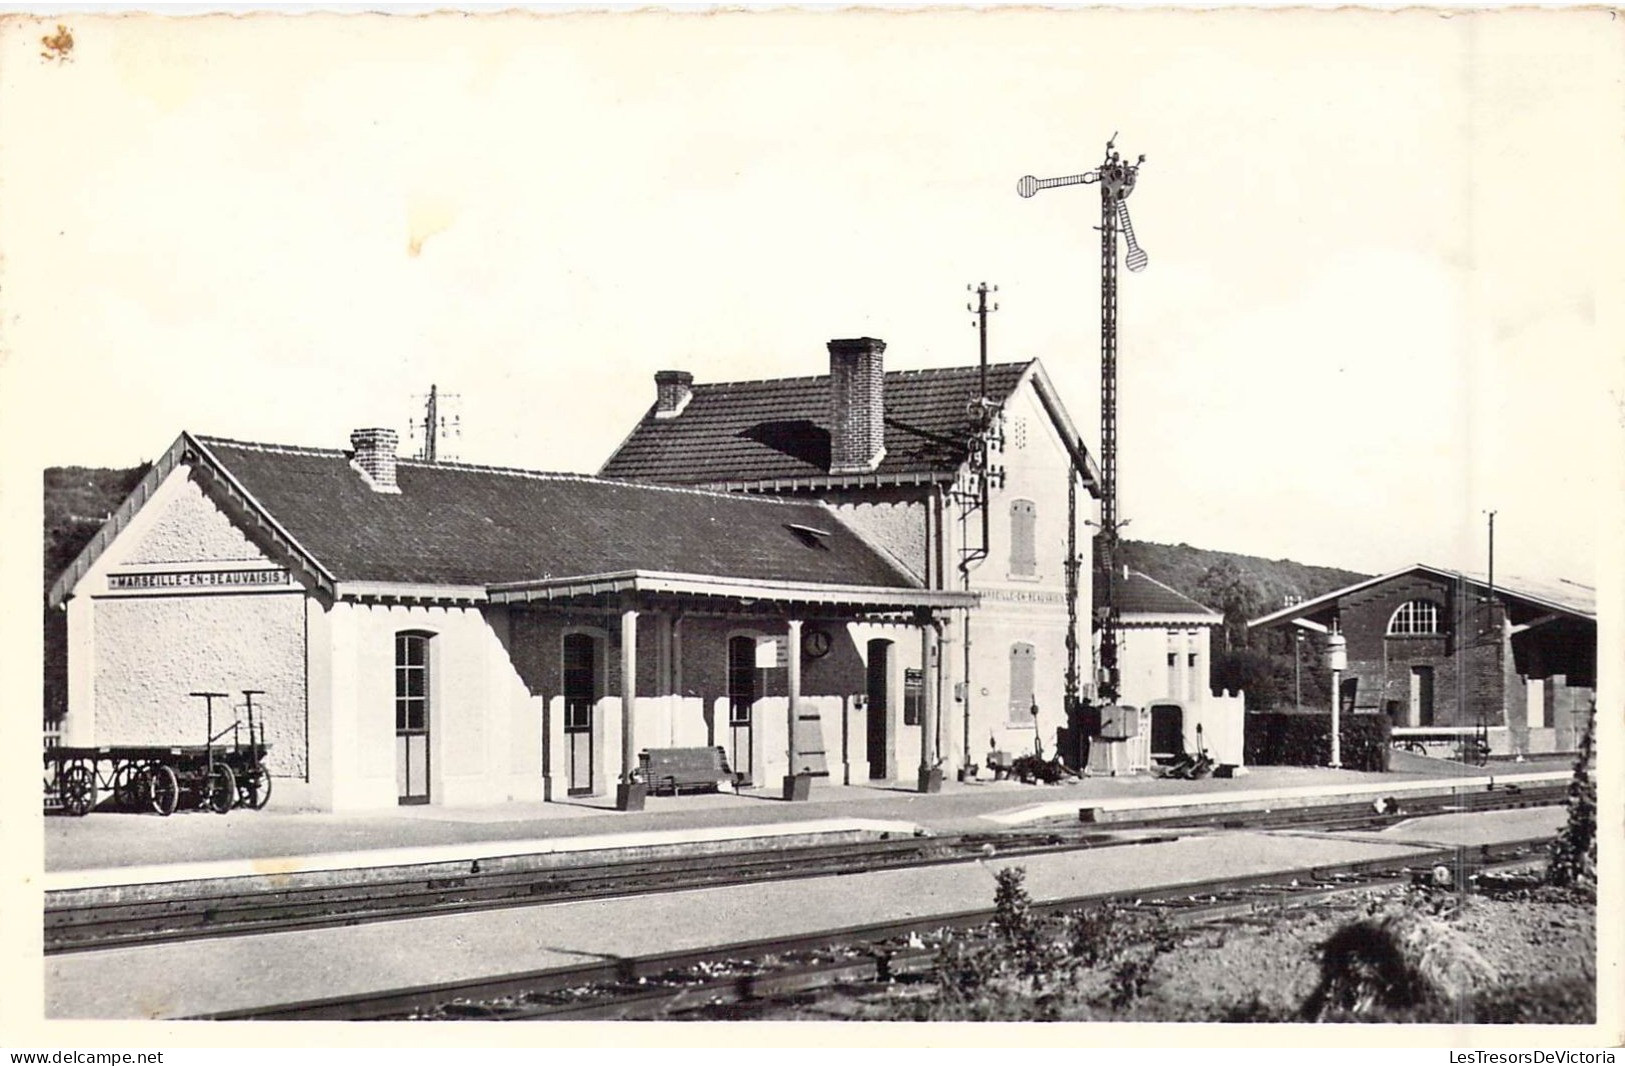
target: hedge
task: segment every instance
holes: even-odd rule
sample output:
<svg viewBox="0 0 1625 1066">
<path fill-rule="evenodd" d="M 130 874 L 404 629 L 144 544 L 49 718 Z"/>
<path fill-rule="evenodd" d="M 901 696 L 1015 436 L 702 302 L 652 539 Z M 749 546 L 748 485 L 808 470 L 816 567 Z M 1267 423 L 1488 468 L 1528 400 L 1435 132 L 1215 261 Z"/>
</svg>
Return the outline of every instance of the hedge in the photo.
<svg viewBox="0 0 1625 1066">
<path fill-rule="evenodd" d="M 1244 737 L 1244 761 L 1250 765 L 1326 766 L 1330 760 L 1330 711 L 1252 711 L 1245 714 Z M 1391 725 L 1386 713 L 1342 713 L 1340 723 L 1342 764 L 1346 769 L 1385 772 L 1389 769 Z"/>
</svg>

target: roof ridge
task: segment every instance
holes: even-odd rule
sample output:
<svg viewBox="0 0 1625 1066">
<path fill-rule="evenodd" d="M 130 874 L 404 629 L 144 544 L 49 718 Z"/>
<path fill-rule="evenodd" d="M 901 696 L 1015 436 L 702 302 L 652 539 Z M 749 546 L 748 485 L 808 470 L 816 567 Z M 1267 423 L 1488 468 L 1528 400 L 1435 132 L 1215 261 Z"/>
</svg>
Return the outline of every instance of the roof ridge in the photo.
<svg viewBox="0 0 1625 1066">
<path fill-rule="evenodd" d="M 627 478 L 617 478 L 566 471 L 551 471 L 444 460 L 429 461 L 407 456 L 397 456 L 397 465 L 419 469 L 443 469 L 474 473 L 484 473 L 540 480 L 576 481 L 663 492 L 682 493 L 735 501 L 747 499 L 782 506 L 806 506 L 820 501 L 786 499 L 688 486 L 662 484 Z M 269 453 L 344 459 L 353 454 L 347 450 L 247 441 L 204 435 L 193 435 L 202 443 L 213 446 L 222 445 Z"/>
<path fill-rule="evenodd" d="M 198 442 L 208 445 L 220 445 L 248 449 L 262 452 L 301 455 L 311 455 L 329 457 L 342 457 L 350 453 L 342 449 L 322 448 L 311 446 L 289 445 L 266 442 L 249 441 L 204 434 L 191 434 Z"/>
<path fill-rule="evenodd" d="M 1184 600 L 1213 613 L 1220 613 L 1211 608 L 1192 597 L 1150 575 L 1138 570 L 1130 570 L 1137 575 Z"/>
<path fill-rule="evenodd" d="M 827 372 L 822 374 L 756 378 L 692 383 L 691 389 L 696 392 L 702 389 L 733 386 L 799 383 L 808 383 L 826 380 L 831 376 Z M 979 363 L 944 367 L 893 369 L 884 370 L 884 378 L 898 377 L 903 378 L 948 373 L 980 371 Z M 988 363 L 988 370 L 1002 368 L 1025 367 L 1037 361 L 1036 358 Z"/>
</svg>

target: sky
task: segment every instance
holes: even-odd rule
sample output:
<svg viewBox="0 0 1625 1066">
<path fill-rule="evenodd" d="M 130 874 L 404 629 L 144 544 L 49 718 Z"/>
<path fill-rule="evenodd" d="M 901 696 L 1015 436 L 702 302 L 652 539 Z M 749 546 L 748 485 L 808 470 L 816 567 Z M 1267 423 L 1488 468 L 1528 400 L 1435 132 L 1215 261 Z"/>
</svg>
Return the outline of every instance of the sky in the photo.
<svg viewBox="0 0 1625 1066">
<path fill-rule="evenodd" d="M 1092 450 L 1099 439 L 1098 195 L 1087 185 L 1016 196 L 1016 179 L 1091 170 L 1114 132 L 1124 154 L 1148 156 L 1129 206 L 1150 268 L 1120 281 L 1120 508 L 1129 537 L 1379 572 L 1417 563 L 1484 568 L 1487 511 L 1496 510 L 1496 572 L 1595 581 L 1617 551 L 1624 413 L 1618 324 L 1625 155 L 1617 136 L 1625 42 L 1608 12 L 1003 12 L 668 15 L 14 20 L 0 34 L 0 395 L 10 508 L 49 465 L 129 466 L 160 454 L 180 431 L 337 449 L 358 426 L 407 426 L 431 384 L 453 395 L 462 433 L 448 447 L 466 462 L 594 473 L 653 401 L 656 370 L 687 369 L 701 382 L 824 373 L 829 338 L 880 336 L 889 369 L 968 365 L 978 358 L 966 284 L 997 284 L 991 359 L 1041 358 Z M 40 55 L 58 22 L 75 40 L 64 62 Z"/>
</svg>

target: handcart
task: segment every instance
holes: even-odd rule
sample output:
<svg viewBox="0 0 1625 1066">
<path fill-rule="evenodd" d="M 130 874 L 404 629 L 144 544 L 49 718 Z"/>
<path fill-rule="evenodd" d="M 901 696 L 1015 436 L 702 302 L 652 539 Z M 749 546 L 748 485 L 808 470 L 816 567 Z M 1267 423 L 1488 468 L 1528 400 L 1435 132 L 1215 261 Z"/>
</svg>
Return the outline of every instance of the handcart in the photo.
<svg viewBox="0 0 1625 1066">
<path fill-rule="evenodd" d="M 224 813 L 236 807 L 262 810 L 271 795 L 272 779 L 264 762 L 270 746 L 264 741 L 263 721 L 256 722 L 253 698 L 263 690 L 244 690 L 247 715 L 246 743 L 240 720 L 216 733 L 213 729 L 213 699 L 228 697 L 224 692 L 191 692 L 206 702 L 206 741 L 204 745 L 162 746 L 55 747 L 44 750 L 46 803 L 76 816 L 84 816 L 109 794 L 121 809 L 149 809 L 167 816 L 183 805 Z"/>
</svg>

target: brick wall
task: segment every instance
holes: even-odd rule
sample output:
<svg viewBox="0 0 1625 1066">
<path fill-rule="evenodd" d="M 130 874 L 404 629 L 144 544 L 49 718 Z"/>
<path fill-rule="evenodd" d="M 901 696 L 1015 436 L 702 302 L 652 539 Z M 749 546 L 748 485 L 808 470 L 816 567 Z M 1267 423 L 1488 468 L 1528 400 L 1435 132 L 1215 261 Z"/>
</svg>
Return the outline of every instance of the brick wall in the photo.
<svg viewBox="0 0 1625 1066">
<path fill-rule="evenodd" d="M 1348 665 L 1344 678 L 1357 678 L 1356 706 L 1362 709 L 1398 708 L 1394 724 L 1407 726 L 1413 669 L 1428 666 L 1433 672 L 1433 726 L 1474 725 L 1481 712 L 1492 726 L 1506 721 L 1505 707 L 1515 705 L 1519 716 L 1523 713 L 1523 691 L 1498 624 L 1500 616 L 1479 603 L 1477 594 L 1468 589 L 1465 621 L 1459 616 L 1463 604 L 1453 582 L 1423 574 L 1407 574 L 1343 598 L 1339 603 L 1341 628 L 1347 639 Z M 1425 600 L 1438 605 L 1439 636 L 1386 636 L 1393 613 L 1410 600 Z"/>
</svg>

